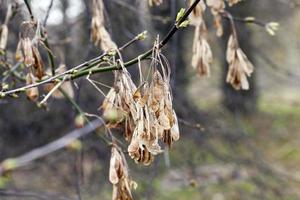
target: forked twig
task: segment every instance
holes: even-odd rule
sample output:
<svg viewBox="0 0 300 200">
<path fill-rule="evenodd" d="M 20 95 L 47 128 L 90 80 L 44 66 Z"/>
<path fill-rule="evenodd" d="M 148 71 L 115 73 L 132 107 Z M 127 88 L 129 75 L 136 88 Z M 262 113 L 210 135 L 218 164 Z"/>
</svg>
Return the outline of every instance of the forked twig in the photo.
<svg viewBox="0 0 300 200">
<path fill-rule="evenodd" d="M 50 91 L 49 93 L 48 91 L 48 93 L 39 104 L 42 105 L 45 103 L 46 103 L 46 102 L 51 95 L 56 91 L 58 90 L 61 85 L 65 82 L 66 76 L 65 76 L 63 80 L 56 84 Z"/>
</svg>

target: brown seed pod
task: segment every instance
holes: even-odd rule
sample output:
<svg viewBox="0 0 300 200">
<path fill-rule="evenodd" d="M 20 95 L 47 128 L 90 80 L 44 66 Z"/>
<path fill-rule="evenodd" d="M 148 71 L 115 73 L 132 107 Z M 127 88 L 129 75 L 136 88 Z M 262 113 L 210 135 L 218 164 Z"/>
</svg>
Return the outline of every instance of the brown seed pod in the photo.
<svg viewBox="0 0 300 200">
<path fill-rule="evenodd" d="M 24 59 L 24 64 L 28 67 L 32 66 L 35 62 L 35 58 L 33 57 L 32 44 L 31 40 L 27 37 L 23 39 L 21 39 L 22 51 Z"/>
<path fill-rule="evenodd" d="M 253 65 L 252 64 L 244 53 L 240 48 L 238 44 L 237 39 L 234 35 L 231 35 L 228 42 L 227 51 L 226 56 L 229 67 L 228 73 L 226 78 L 226 82 L 230 83 L 236 90 L 241 90 L 239 89 L 248 90 L 249 88 L 249 84 L 246 76 L 250 77 L 254 69 Z"/>
<path fill-rule="evenodd" d="M 103 1 L 101 0 L 93 0 L 93 14 L 91 24 L 91 39 L 94 43 L 95 45 L 99 45 L 102 50 L 106 52 L 111 51 L 109 50 L 117 49 L 117 45 L 112 41 L 111 37 L 108 32 L 105 28 L 104 21 L 104 8 Z"/>
<path fill-rule="evenodd" d="M 111 155 L 109 173 L 109 179 L 110 181 L 113 185 L 113 190 L 112 199 L 115 200 L 132 200 L 132 196 L 131 191 L 132 188 L 136 188 L 137 184 L 129 178 L 128 170 L 125 158 L 123 154 L 118 147 L 114 144 L 111 151 Z"/>
<path fill-rule="evenodd" d="M 37 78 L 42 79 L 42 78 L 45 74 L 43 67 L 43 63 L 39 52 L 37 47 L 33 46 L 32 47 L 32 51 L 34 62 L 32 66 L 34 70 L 34 74 Z"/>
</svg>

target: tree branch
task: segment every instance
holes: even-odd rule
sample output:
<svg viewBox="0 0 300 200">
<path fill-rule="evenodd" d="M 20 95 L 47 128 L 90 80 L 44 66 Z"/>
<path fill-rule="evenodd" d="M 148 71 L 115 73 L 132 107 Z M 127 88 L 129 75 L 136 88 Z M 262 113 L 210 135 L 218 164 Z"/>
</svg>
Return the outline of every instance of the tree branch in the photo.
<svg viewBox="0 0 300 200">
<path fill-rule="evenodd" d="M 99 120 L 95 120 L 90 123 L 89 123 L 84 127 L 80 129 L 73 130 L 73 131 L 58 139 L 44 146 L 34 149 L 29 152 L 22 155 L 18 157 L 6 159 L 0 165 L 0 175 L 7 171 L 11 170 L 27 165 L 31 162 L 46 156 L 54 152 L 63 148 L 74 141 L 76 139 L 81 138 L 87 135 L 95 130 L 99 127 L 104 125 L 103 121 Z"/>
<path fill-rule="evenodd" d="M 31 20 L 35 19 L 34 18 L 31 7 L 29 0 L 24 0 L 26 6 L 29 12 Z"/>
<path fill-rule="evenodd" d="M 53 1 L 55 0 L 51 0 L 46 13 L 43 24 L 43 27 L 46 27 L 48 18 L 53 5 Z"/>
</svg>

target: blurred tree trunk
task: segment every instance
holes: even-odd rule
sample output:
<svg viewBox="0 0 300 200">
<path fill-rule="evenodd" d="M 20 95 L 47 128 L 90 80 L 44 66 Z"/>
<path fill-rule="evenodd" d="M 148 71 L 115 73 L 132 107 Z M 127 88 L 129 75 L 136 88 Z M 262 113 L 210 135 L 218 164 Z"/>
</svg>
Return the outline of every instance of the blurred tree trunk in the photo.
<svg viewBox="0 0 300 200">
<path fill-rule="evenodd" d="M 222 77 L 223 77 L 222 83 L 223 95 L 223 103 L 226 108 L 230 111 L 234 113 L 243 114 L 247 115 L 248 114 L 252 114 L 256 111 L 257 107 L 257 101 L 258 95 L 256 81 L 256 71 L 255 69 L 252 75 L 248 80 L 250 85 L 250 90 L 242 90 L 238 91 L 234 89 L 230 84 L 226 83 L 226 78 L 228 70 L 228 65 L 226 61 L 226 56 L 224 52 L 223 62 L 224 67 L 223 68 L 223 73 Z M 240 46 L 243 51 L 244 51 L 248 58 L 253 64 L 255 67 L 255 62 L 253 54 L 252 40 L 252 36 L 251 31 L 246 24 L 236 22 L 236 26 L 238 34 Z M 252 6 L 251 1 L 242 3 L 230 11 L 233 16 L 241 17 L 241 18 L 254 14 L 249 12 Z M 229 21 L 227 20 L 224 27 L 224 35 L 222 41 L 223 51 L 226 52 L 227 44 L 230 32 Z"/>
</svg>

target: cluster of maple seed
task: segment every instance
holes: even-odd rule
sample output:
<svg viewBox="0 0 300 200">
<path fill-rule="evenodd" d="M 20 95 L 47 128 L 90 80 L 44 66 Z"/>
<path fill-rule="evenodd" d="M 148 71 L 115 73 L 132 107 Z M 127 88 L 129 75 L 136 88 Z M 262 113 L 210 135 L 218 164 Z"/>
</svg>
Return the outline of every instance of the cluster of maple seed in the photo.
<svg viewBox="0 0 300 200">
<path fill-rule="evenodd" d="M 141 84 L 137 87 L 132 80 L 128 71 L 124 68 L 121 70 L 115 72 L 115 85 L 108 93 L 102 105 L 103 113 L 104 117 L 109 115 L 113 112 L 120 113 L 124 118 L 124 122 L 118 120 L 113 123 L 124 123 L 125 131 L 124 130 L 125 139 L 131 143 L 128 147 L 128 152 L 131 158 L 137 162 L 148 166 L 153 160 L 155 155 L 162 152 L 159 142 L 160 140 L 167 145 L 171 146 L 172 142 L 179 139 L 179 131 L 177 117 L 172 105 L 172 100 L 171 89 L 169 84 L 170 78 L 170 72 L 165 65 L 163 65 L 159 49 L 158 50 L 158 43 L 154 46 L 153 53 L 153 61 L 150 67 L 151 75 L 148 75 L 149 79 L 144 81 L 141 73 Z"/>
<path fill-rule="evenodd" d="M 34 83 L 38 80 L 42 79 L 45 74 L 44 69 L 44 65 L 40 54 L 38 48 L 38 44 L 40 41 L 37 33 L 39 32 L 36 21 L 31 20 L 29 21 L 25 21 L 21 23 L 20 30 L 20 38 L 18 43 L 16 52 L 15 57 L 16 61 L 21 62 L 27 67 L 26 84 L 29 85 Z M 39 97 L 39 91 L 37 87 L 34 87 L 27 90 L 26 89 L 26 93 L 28 98 L 33 101 L 37 101 Z"/>
<path fill-rule="evenodd" d="M 104 9 L 104 5 L 102 0 L 93 0 L 92 5 L 92 9 L 93 15 L 91 23 L 91 39 L 94 43 L 94 44 L 99 46 L 103 51 L 107 52 L 113 49 L 117 49 L 117 45 L 113 42 L 108 32 L 105 27 Z"/>
<path fill-rule="evenodd" d="M 39 50 L 39 46 L 43 46 L 47 51 L 51 51 L 45 47 L 44 39 L 43 35 L 45 31 L 41 24 L 33 19 L 29 21 L 25 21 L 21 23 L 20 30 L 20 36 L 15 55 L 15 59 L 20 63 L 24 63 L 26 67 L 26 85 L 30 85 L 35 83 L 40 80 L 41 80 L 47 76 L 51 76 L 50 67 L 46 70 Z M 36 102 L 39 98 L 39 91 L 38 87 L 32 87 L 26 90 L 26 95 L 31 101 Z M 74 96 L 74 92 L 70 82 L 63 82 L 60 86 L 63 91 L 69 96 L 72 97 Z M 50 92 L 55 86 L 58 83 L 46 83 L 43 88 L 46 93 Z M 55 73 L 62 73 L 67 70 L 65 64 L 61 64 L 55 71 Z M 63 96 L 60 91 L 53 91 L 51 94 L 52 97 L 57 98 L 62 98 Z"/>
<path fill-rule="evenodd" d="M 115 72 L 115 86 L 111 88 L 102 104 L 103 114 L 104 117 L 109 116 L 113 113 L 120 117 L 115 117 L 114 121 L 110 121 L 109 124 L 114 126 L 118 124 L 123 124 L 125 128 L 124 133 L 125 139 L 130 143 L 127 150 L 130 157 L 137 163 L 148 165 L 153 162 L 154 156 L 162 152 L 161 142 L 170 147 L 173 141 L 179 140 L 179 130 L 177 117 L 172 105 L 172 100 L 171 89 L 169 84 L 170 78 L 170 72 L 163 63 L 157 41 L 153 49 L 153 59 L 150 68 L 150 74 L 148 79 L 144 80 L 143 76 L 140 69 L 140 80 L 141 84 L 137 87 L 132 80 L 128 71 L 123 66 L 121 70 Z M 137 186 L 129 177 L 125 158 L 122 152 L 113 144 L 110 165 L 110 181 L 113 185 L 113 199 L 131 199 L 131 194 L 130 189 Z"/>
<path fill-rule="evenodd" d="M 129 156 L 137 162 L 148 166 L 153 160 L 155 155 L 162 152 L 159 142 L 160 139 L 166 144 L 170 146 L 173 140 L 179 140 L 179 134 L 177 118 L 174 109 L 173 111 L 171 89 L 169 84 L 170 72 L 163 63 L 157 42 L 153 49 L 153 61 L 151 65 L 151 76 L 147 76 L 152 80 L 141 81 L 141 85 L 137 87 L 125 67 L 120 70 L 114 72 L 115 78 L 115 82 L 114 86 L 108 93 L 102 105 L 103 113 L 104 117 L 110 115 L 113 111 L 125 116 L 123 121 L 121 120 L 114 123 L 124 123 L 125 127 L 125 139 L 130 142 L 128 149 Z M 92 30 L 91 39 L 95 44 L 100 46 L 106 52 L 116 49 L 116 44 L 112 41 L 105 28 L 103 10 L 103 4 L 102 0 L 93 0 L 93 15 L 91 28 Z M 163 1 L 152 1 L 157 5 Z M 143 75 L 140 72 L 141 80 Z M 152 5 L 150 1 L 148 5 Z"/>
<path fill-rule="evenodd" d="M 119 124 L 124 125 L 124 139 L 130 143 L 127 150 L 129 155 L 136 163 L 140 163 L 144 165 L 150 165 L 153 161 L 155 156 L 163 151 L 161 145 L 164 144 L 170 147 L 173 141 L 179 140 L 179 130 L 177 117 L 172 105 L 172 97 L 170 85 L 170 70 L 167 63 L 163 63 L 163 59 L 159 48 L 159 41 L 156 41 L 153 49 L 152 60 L 149 73 L 145 81 L 140 67 L 140 85 L 138 86 L 132 81 L 131 76 L 120 60 L 118 64 L 123 68 L 114 72 L 115 79 L 113 88 L 111 88 L 103 102 L 101 107 L 104 118 L 109 119 L 109 125 L 115 126 Z M 128 170 L 125 158 L 121 150 L 114 143 L 112 150 L 110 165 L 110 181 L 113 185 L 113 192 L 112 199 L 132 199 L 131 189 L 137 186 L 130 178 L 128 174 Z M 111 38 L 105 28 L 103 13 L 103 4 L 102 0 L 93 0 L 93 11 L 91 40 L 102 49 L 107 52 L 118 48 Z M 149 6 L 162 4 L 162 0 L 157 1 L 149 1 Z"/>
<path fill-rule="evenodd" d="M 113 186 L 112 199 L 115 200 L 131 200 L 132 198 L 131 188 L 136 188 L 137 186 L 136 182 L 132 181 L 130 177 L 129 176 L 128 168 L 124 154 L 118 146 L 113 145 L 111 151 L 110 167 L 109 174 L 109 179 Z"/>
<path fill-rule="evenodd" d="M 217 36 L 223 36 L 222 16 L 225 12 L 225 7 L 226 5 L 224 0 L 207 0 L 206 3 L 202 1 L 198 4 L 189 17 L 191 25 L 195 26 L 195 30 L 193 46 L 193 50 L 192 65 L 198 72 L 199 76 L 210 76 L 210 65 L 213 58 L 211 49 L 209 44 L 207 41 L 207 30 L 203 16 L 207 6 L 209 7 L 214 18 L 214 23 L 217 30 Z M 251 63 L 243 52 L 239 46 L 237 35 L 233 23 L 232 25 L 232 33 L 229 38 L 227 48 L 226 56 L 229 67 L 226 82 L 230 83 L 234 88 L 238 90 L 242 89 L 246 90 L 249 89 L 249 84 L 246 76 L 250 77 L 254 69 L 253 65 Z M 242 0 L 227 0 L 230 7 Z M 194 1 L 189 0 L 187 3 L 191 5 Z"/>
</svg>

